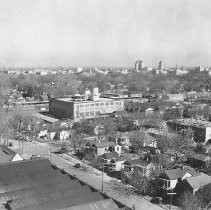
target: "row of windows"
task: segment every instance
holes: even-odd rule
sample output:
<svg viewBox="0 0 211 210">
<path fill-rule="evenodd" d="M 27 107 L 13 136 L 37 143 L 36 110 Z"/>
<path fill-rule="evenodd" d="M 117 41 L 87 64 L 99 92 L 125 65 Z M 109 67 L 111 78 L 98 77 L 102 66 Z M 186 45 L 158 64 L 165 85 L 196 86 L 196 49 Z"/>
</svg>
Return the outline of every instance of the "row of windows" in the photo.
<svg viewBox="0 0 211 210">
<path fill-rule="evenodd" d="M 80 113 L 80 117 L 94 117 L 95 115 L 96 113 L 96 115 L 101 113 L 100 112 L 87 112 L 83 113 Z"/>
<path fill-rule="evenodd" d="M 114 105 L 114 102 L 107 102 L 103 103 L 99 103 L 85 104 L 81 104 L 80 107 L 84 107 L 95 106 L 105 106 Z M 115 105 L 121 105 L 121 102 L 115 102 Z M 79 107 L 79 105 L 76 106 Z"/>
</svg>

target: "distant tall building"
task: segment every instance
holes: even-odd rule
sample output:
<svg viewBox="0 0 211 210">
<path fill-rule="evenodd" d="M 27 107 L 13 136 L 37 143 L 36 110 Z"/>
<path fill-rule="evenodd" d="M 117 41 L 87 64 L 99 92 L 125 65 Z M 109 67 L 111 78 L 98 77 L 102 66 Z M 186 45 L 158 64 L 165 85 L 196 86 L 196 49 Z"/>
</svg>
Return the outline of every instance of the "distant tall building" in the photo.
<svg viewBox="0 0 211 210">
<path fill-rule="evenodd" d="M 161 71 L 163 70 L 163 65 L 162 61 L 160 61 L 158 66 L 158 70 L 162 70 Z"/>
<path fill-rule="evenodd" d="M 140 71 L 144 68 L 144 64 L 142 60 L 137 60 L 135 63 L 135 69 L 136 71 Z"/>
</svg>

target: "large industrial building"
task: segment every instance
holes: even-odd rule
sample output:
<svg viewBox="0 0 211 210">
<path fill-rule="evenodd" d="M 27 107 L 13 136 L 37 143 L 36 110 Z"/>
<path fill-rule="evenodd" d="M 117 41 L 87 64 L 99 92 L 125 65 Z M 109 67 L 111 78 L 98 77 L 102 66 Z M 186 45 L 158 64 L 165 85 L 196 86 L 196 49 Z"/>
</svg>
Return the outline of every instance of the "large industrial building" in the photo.
<svg viewBox="0 0 211 210">
<path fill-rule="evenodd" d="M 107 114 L 112 113 L 116 111 L 123 111 L 124 109 L 124 101 L 120 99 L 100 98 L 100 94 L 99 93 L 98 88 L 94 88 L 92 94 L 89 89 L 85 91 L 85 95 L 76 95 L 70 98 L 65 98 L 51 99 L 49 102 L 49 110 L 51 114 L 59 118 L 66 118 L 70 119 L 74 121 L 79 121 L 83 119 L 87 119 L 94 118 L 102 114 Z"/>
</svg>

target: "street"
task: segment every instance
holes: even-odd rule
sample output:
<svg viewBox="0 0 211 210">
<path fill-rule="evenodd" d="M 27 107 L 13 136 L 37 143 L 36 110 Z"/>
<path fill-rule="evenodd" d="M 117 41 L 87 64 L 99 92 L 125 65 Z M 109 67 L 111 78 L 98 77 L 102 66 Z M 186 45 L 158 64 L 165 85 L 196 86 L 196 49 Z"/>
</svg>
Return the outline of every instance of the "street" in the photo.
<svg viewBox="0 0 211 210">
<path fill-rule="evenodd" d="M 98 175 L 81 167 L 82 168 L 74 168 L 72 163 L 69 161 L 64 159 L 58 155 L 53 154 L 52 152 L 50 156 L 50 147 L 48 143 L 40 143 L 38 142 L 35 144 L 31 142 L 24 142 L 19 144 L 19 141 L 15 140 L 9 140 L 14 144 L 10 148 L 22 155 L 25 159 L 29 159 L 33 155 L 39 155 L 50 159 L 51 163 L 60 169 L 73 176 L 96 189 L 102 192 L 102 174 Z M 136 210 L 155 210 L 168 209 L 168 206 L 162 206 L 163 208 L 157 205 L 152 204 L 147 200 L 140 196 L 138 196 L 132 193 L 129 187 L 122 184 L 117 180 L 108 176 L 104 172 L 103 179 L 103 193 L 111 197 L 129 207 L 134 209 L 134 205 Z M 57 150 L 59 148 L 55 146 L 51 146 L 51 151 Z M 172 207 L 172 209 L 179 209 L 175 207 Z M 23 150 L 23 155 L 22 153 Z"/>
</svg>

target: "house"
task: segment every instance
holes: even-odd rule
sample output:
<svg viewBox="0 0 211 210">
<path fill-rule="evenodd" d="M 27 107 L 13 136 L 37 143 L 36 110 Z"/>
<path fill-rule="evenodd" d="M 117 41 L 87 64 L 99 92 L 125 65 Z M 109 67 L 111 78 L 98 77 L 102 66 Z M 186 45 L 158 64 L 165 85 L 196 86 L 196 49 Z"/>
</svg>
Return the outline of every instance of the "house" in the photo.
<svg viewBox="0 0 211 210">
<path fill-rule="evenodd" d="M 175 102 L 180 101 L 184 101 L 186 99 L 186 95 L 184 94 L 179 93 L 177 94 L 167 94 L 165 95 L 169 98 L 167 99 L 171 101 L 177 101 Z"/>
<path fill-rule="evenodd" d="M 176 194 L 181 194 L 185 192 L 186 191 L 188 191 L 195 195 L 196 191 L 198 191 L 198 190 L 206 185 L 211 183 L 211 176 L 209 176 L 206 174 L 202 172 L 190 177 L 188 177 L 180 182 L 179 181 L 175 189 L 175 191 L 178 193 Z"/>
<path fill-rule="evenodd" d="M 171 190 L 175 188 L 177 184 L 179 179 L 183 180 L 196 174 L 196 173 L 192 168 L 188 167 L 183 167 L 185 168 L 179 168 L 168 170 L 161 171 L 159 176 L 158 177 L 159 182 L 160 180 L 159 186 L 160 184 L 160 187 L 166 190 Z"/>
<path fill-rule="evenodd" d="M 210 165 L 211 161 L 211 157 L 209 156 L 204 155 L 200 154 L 194 154 L 190 156 L 189 156 L 187 161 L 191 167 L 201 169 L 207 168 Z"/>
<path fill-rule="evenodd" d="M 109 171 L 119 171 L 123 170 L 123 166 L 124 168 L 123 164 L 126 160 L 127 161 L 128 158 L 126 157 L 118 157 L 120 158 L 116 158 L 112 159 L 109 163 L 109 167 L 108 165 L 109 169 Z"/>
<path fill-rule="evenodd" d="M 117 143 L 122 146 L 125 150 L 129 150 L 131 148 L 130 135 L 133 134 L 133 131 L 129 132 L 126 132 L 120 135 L 119 136 L 116 140 L 116 144 Z M 157 148 L 157 139 L 155 138 L 151 135 L 146 132 L 144 136 L 143 137 L 142 141 L 143 143 L 143 147 L 148 147 Z"/>
<path fill-rule="evenodd" d="M 124 162 L 123 164 L 123 168 L 125 172 L 133 173 L 134 172 L 138 171 L 142 173 L 144 177 L 145 176 L 149 176 L 151 172 L 152 171 L 158 169 L 160 169 L 158 168 L 160 167 L 155 164 L 147 160 L 142 159 L 138 158 L 140 159 L 129 160 Z"/>
<path fill-rule="evenodd" d="M 180 152 L 175 151 L 177 150 L 171 149 L 167 149 L 165 152 L 165 154 L 167 157 L 168 155 L 171 161 L 175 161 L 177 158 L 177 161 L 181 161 L 182 162 L 187 160 L 187 159 L 186 155 Z"/>
<path fill-rule="evenodd" d="M 118 137 L 116 139 L 116 143 L 120 145 L 120 147 L 121 145 L 123 149 L 128 150 L 130 149 L 131 145 L 129 137 L 130 132 L 126 132 L 124 133 L 120 133 Z"/>
<path fill-rule="evenodd" d="M 104 154 L 99 156 L 98 158 L 100 162 L 104 164 L 108 164 L 111 160 L 117 159 L 119 157 L 118 153 L 112 152 L 108 153 L 104 153 Z"/>
<path fill-rule="evenodd" d="M 55 126 L 57 127 L 51 127 L 48 129 L 48 133 L 51 140 L 65 140 L 69 138 L 70 136 L 70 128 L 66 127 L 59 127 Z"/>
<path fill-rule="evenodd" d="M 146 147 L 150 147 L 157 148 L 157 139 L 156 139 L 150 135 L 146 133 L 144 139 L 145 137 L 143 146 Z"/>
<path fill-rule="evenodd" d="M 0 145 L 0 163 L 5 163 L 10 162 L 23 160 L 23 158 L 18 154 L 14 152 L 14 151 L 3 145 Z"/>
<path fill-rule="evenodd" d="M 96 142 L 91 145 L 91 148 L 89 142 L 86 146 L 87 147 L 88 147 L 92 149 L 97 156 L 103 155 L 105 153 L 116 152 L 120 157 L 121 153 L 121 148 L 122 150 L 121 146 L 120 146 L 114 142 L 104 141 L 100 142 Z"/>
</svg>

